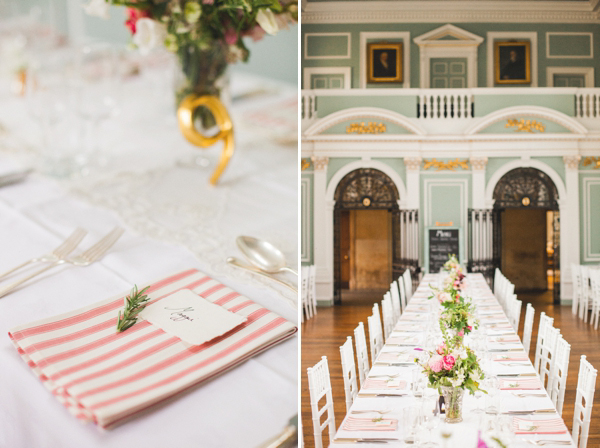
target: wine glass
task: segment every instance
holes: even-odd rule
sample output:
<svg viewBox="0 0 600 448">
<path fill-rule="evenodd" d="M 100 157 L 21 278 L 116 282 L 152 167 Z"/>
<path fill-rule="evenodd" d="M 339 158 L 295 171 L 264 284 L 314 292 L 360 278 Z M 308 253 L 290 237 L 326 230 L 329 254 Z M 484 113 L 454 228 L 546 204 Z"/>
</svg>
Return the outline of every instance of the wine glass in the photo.
<svg viewBox="0 0 600 448">
<path fill-rule="evenodd" d="M 107 119 L 117 114 L 117 100 L 119 96 L 118 67 L 118 55 L 115 47 L 108 44 L 101 43 L 85 46 L 79 51 L 77 69 L 77 111 L 86 124 L 84 151 L 81 157 L 81 163 L 88 167 L 104 167 L 107 163 L 107 159 L 101 150 L 99 127 Z"/>
<path fill-rule="evenodd" d="M 440 436 L 442 437 L 444 444 L 444 448 L 447 448 L 448 441 L 452 436 L 453 434 L 452 425 L 446 422 L 442 422 L 441 424 L 440 431 Z"/>
<path fill-rule="evenodd" d="M 440 422 L 440 407 L 437 393 L 433 390 L 429 389 L 425 392 L 425 397 L 423 401 L 422 429 L 425 433 L 427 441 L 420 446 L 432 448 L 439 447 L 438 443 L 432 440 L 432 434 L 434 433 L 434 429 L 438 427 Z"/>
</svg>

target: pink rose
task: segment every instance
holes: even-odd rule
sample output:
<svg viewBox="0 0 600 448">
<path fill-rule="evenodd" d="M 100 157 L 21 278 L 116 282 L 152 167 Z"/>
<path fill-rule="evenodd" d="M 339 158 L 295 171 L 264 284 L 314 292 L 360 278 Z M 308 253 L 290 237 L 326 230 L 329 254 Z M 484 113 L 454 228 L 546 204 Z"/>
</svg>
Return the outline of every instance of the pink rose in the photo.
<svg viewBox="0 0 600 448">
<path fill-rule="evenodd" d="M 463 336 L 464 338 L 464 329 L 462 329 L 458 332 L 458 336 L 462 338 Z"/>
<path fill-rule="evenodd" d="M 436 352 L 440 355 L 442 355 L 444 352 L 446 348 L 446 346 L 445 342 L 443 343 L 437 347 Z"/>
<path fill-rule="evenodd" d="M 436 373 L 440 372 L 443 368 L 444 364 L 443 361 L 443 357 L 439 355 L 434 355 L 429 359 L 428 364 L 432 371 Z"/>
<path fill-rule="evenodd" d="M 202 3 L 205 4 L 210 4 L 210 5 L 214 4 L 214 0 L 202 0 Z"/>
<path fill-rule="evenodd" d="M 445 292 L 440 292 L 438 293 L 437 294 L 437 298 L 440 303 L 451 301 L 452 301 L 452 299 L 449 293 Z"/>
<path fill-rule="evenodd" d="M 238 37 L 237 32 L 232 28 L 227 28 L 225 32 L 225 42 L 229 45 L 233 45 L 237 43 Z"/>
<path fill-rule="evenodd" d="M 451 370 L 453 367 L 456 361 L 453 355 L 445 355 L 442 360 L 443 368 L 446 370 Z"/>
<path fill-rule="evenodd" d="M 467 326 L 467 329 L 470 331 L 472 331 L 473 327 L 471 326 Z"/>
</svg>

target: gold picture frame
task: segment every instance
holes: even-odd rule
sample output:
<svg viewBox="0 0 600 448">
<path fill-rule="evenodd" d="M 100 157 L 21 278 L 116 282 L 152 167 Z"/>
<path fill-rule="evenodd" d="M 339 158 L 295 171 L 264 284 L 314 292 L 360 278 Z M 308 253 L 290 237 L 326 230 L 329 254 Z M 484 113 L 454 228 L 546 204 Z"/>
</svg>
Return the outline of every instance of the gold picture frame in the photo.
<svg viewBox="0 0 600 448">
<path fill-rule="evenodd" d="M 403 82 L 403 43 L 398 42 L 394 43 L 371 43 L 367 44 L 367 83 L 399 83 Z"/>
<path fill-rule="evenodd" d="M 531 46 L 529 41 L 494 41 L 494 57 L 495 79 L 495 84 L 501 85 L 522 84 L 531 84 Z"/>
</svg>

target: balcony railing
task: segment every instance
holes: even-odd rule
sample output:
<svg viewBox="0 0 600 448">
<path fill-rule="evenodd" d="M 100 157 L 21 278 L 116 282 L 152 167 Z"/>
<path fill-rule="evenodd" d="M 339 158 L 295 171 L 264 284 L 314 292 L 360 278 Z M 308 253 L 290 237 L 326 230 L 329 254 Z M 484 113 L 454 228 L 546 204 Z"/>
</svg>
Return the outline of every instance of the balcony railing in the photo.
<svg viewBox="0 0 600 448">
<path fill-rule="evenodd" d="M 324 89 L 302 90 L 302 126 L 304 130 L 317 120 L 335 112 L 354 107 L 365 107 L 386 109 L 422 123 L 446 121 L 469 123 L 492 112 L 511 106 L 533 106 L 544 107 L 561 112 L 582 122 L 586 127 L 600 130 L 600 88 L 473 88 L 469 89 L 348 89 L 330 90 Z"/>
</svg>

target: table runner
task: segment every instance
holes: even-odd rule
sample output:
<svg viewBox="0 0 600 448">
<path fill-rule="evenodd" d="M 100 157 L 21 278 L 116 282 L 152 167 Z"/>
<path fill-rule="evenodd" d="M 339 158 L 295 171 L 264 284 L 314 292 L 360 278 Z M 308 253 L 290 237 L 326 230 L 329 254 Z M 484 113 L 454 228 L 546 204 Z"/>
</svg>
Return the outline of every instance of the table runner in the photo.
<svg viewBox="0 0 600 448">
<path fill-rule="evenodd" d="M 102 427 L 110 427 L 163 402 L 232 368 L 251 357 L 292 336 L 298 330 L 293 324 L 230 289 L 196 269 L 189 269 L 152 283 L 147 292 L 153 303 L 180 289 L 189 289 L 206 299 L 233 312 L 247 317 L 247 322 L 220 337 L 201 345 L 192 346 L 142 320 L 124 333 L 116 333 L 115 327 L 118 311 L 122 309 L 125 293 L 74 311 L 13 328 L 9 334 L 19 353 L 45 385 L 72 414 L 83 421 L 92 421 Z"/>
</svg>

